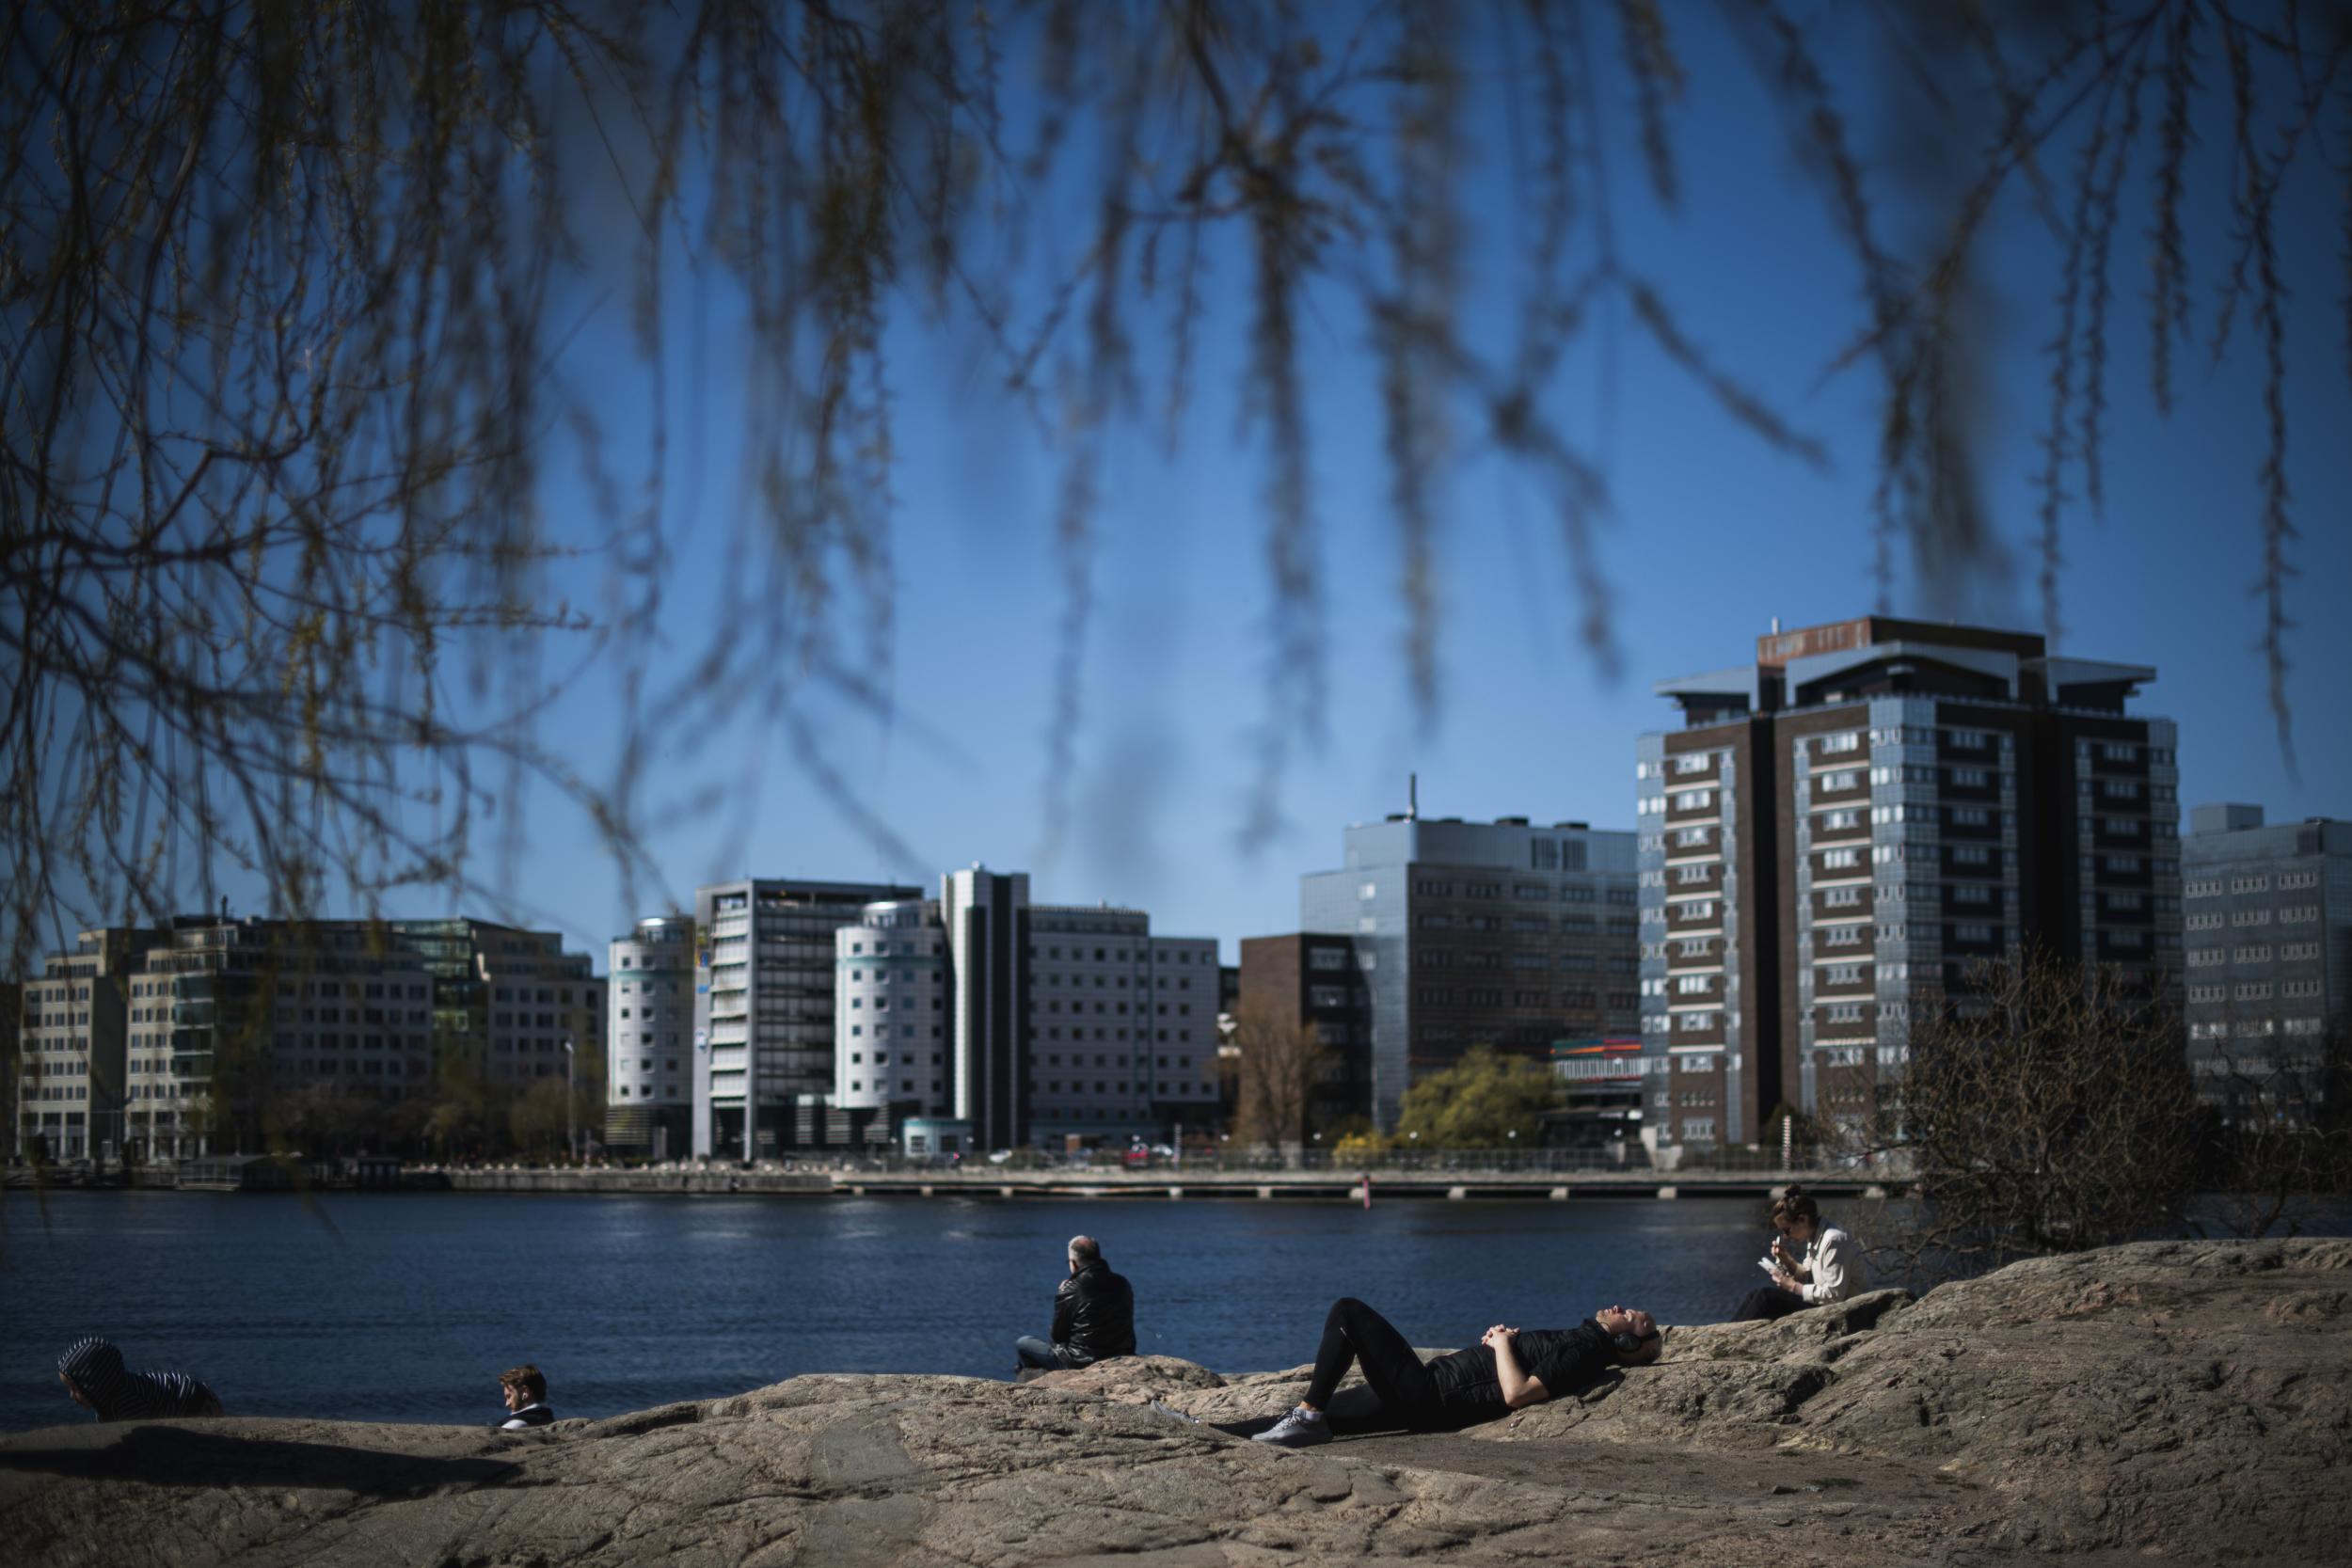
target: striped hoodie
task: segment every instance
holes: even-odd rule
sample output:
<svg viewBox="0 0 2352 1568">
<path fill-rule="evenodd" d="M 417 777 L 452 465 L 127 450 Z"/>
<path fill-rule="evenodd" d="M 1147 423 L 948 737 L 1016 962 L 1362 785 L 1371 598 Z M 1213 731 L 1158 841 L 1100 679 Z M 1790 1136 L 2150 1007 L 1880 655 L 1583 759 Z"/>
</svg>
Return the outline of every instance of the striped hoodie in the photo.
<svg viewBox="0 0 2352 1568">
<path fill-rule="evenodd" d="M 79 1340 L 58 1357 L 57 1370 L 73 1383 L 102 1422 L 218 1415 L 222 1409 L 213 1391 L 200 1380 L 180 1373 L 132 1373 L 125 1370 L 120 1350 L 103 1338 L 92 1337 Z"/>
</svg>

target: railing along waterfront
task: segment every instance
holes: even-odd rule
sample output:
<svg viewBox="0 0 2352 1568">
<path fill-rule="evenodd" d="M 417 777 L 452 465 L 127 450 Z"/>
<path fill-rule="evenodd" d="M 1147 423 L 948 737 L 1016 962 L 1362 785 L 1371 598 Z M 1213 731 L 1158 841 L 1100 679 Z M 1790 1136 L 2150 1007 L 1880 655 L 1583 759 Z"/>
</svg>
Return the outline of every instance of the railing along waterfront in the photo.
<svg viewBox="0 0 2352 1568">
<path fill-rule="evenodd" d="M 1090 1157 L 1017 1152 L 1002 1159 L 969 1154 L 963 1159 L 909 1159 L 900 1155 L 826 1152 L 798 1162 L 803 1168 L 879 1173 L 1035 1171 L 1104 1176 L 1120 1171 L 1268 1173 L 1301 1170 L 1344 1177 L 1362 1171 L 1429 1176 L 1586 1176 L 1719 1173 L 1728 1176 L 1768 1176 L 1834 1168 L 1853 1177 L 1870 1171 L 1870 1164 L 1851 1159 L 1782 1158 L 1781 1149 L 1686 1149 L 1667 1159 L 1655 1159 L 1644 1148 L 1619 1156 L 1605 1149 L 1243 1149 L 1223 1148 L 1142 1157 L 1105 1151 Z M 788 1167 L 793 1162 L 761 1162 Z"/>
<path fill-rule="evenodd" d="M 1803 1150 L 1786 1160 L 1778 1149 L 1737 1148 L 1683 1151 L 1658 1160 L 1643 1149 L 1546 1148 L 1335 1150 L 1310 1146 L 1293 1149 L 1220 1146 L 1215 1148 L 1186 1148 L 1179 1154 L 1155 1150 L 1139 1156 L 1111 1149 L 1073 1155 L 1017 1149 L 1009 1155 L 908 1157 L 893 1151 L 814 1150 L 763 1159 L 739 1168 L 731 1162 L 673 1162 L 662 1170 L 734 1168 L 986 1180 L 1009 1175 L 1057 1176 L 1074 1180 L 1144 1176 L 1159 1180 L 1185 1174 L 1372 1176 L 1673 1176 L 1732 1175 L 1798 1179 L 1833 1173 L 1844 1180 L 1869 1180 L 1880 1173 L 1867 1158 L 1819 1159 Z"/>
</svg>

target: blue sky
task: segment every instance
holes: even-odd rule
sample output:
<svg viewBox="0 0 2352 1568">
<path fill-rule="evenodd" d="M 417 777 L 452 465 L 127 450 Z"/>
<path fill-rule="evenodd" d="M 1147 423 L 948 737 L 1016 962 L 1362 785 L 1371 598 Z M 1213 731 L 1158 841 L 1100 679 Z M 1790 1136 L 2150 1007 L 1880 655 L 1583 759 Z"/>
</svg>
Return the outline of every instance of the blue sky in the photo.
<svg viewBox="0 0 2352 1568">
<path fill-rule="evenodd" d="M 1871 610 L 1869 512 L 1879 398 L 1867 368 L 1824 381 L 1823 366 L 1864 320 L 1853 272 L 1745 66 L 1704 26 L 1680 34 L 1691 82 L 1676 116 L 1685 195 L 1677 216 L 1648 202 L 1629 145 L 1612 164 L 1625 249 L 1668 295 L 1688 334 L 1830 451 L 1826 473 L 1768 450 L 1625 326 L 1613 399 L 1589 351 L 1560 381 L 1553 410 L 1603 449 L 1616 504 L 1599 540 L 1622 671 L 1613 679 L 1582 649 L 1568 566 L 1541 498 L 1488 458 L 1456 467 L 1443 502 L 1441 708 L 1425 730 L 1408 702 L 1396 538 L 1387 506 L 1374 371 L 1357 318 L 1334 307 L 1310 322 L 1308 346 L 1330 697 L 1322 746 L 1295 752 L 1279 793 L 1284 829 L 1252 853 L 1239 847 L 1269 646 L 1261 451 L 1237 436 L 1238 266 L 1226 258 L 1198 394 L 1174 458 L 1139 436 L 1116 443 L 1098 520 L 1104 534 L 1069 813 L 1049 822 L 1045 782 L 1060 584 L 1051 546 L 1056 459 L 1002 393 L 999 369 L 961 332 L 932 332 L 906 309 L 891 339 L 899 436 L 892 725 L 822 707 L 824 743 L 842 778 L 915 853 L 899 864 L 832 804 L 753 716 L 690 751 L 657 730 L 656 799 L 723 785 L 729 811 L 653 822 L 649 842 L 671 896 L 729 875 L 920 879 L 972 862 L 1032 870 L 1040 899 L 1142 905 L 1164 932 L 1236 939 L 1295 927 L 1299 874 L 1338 863 L 1342 828 L 1402 807 L 1414 771 L 1424 814 L 1633 823 L 1633 738 L 1670 719 L 1653 680 L 1744 661 L 1772 617 L 1799 626 Z M 2105 516 L 2069 515 L 2065 651 L 2157 666 L 2143 709 L 2179 720 L 2184 801 L 2252 800 L 2279 817 L 2352 812 L 2344 672 L 2352 666 L 2352 628 L 2335 604 L 2352 577 L 2352 397 L 2345 381 L 2344 266 L 2322 165 L 2286 200 L 2296 519 L 2292 693 L 2300 774 L 2291 778 L 2264 701 L 2255 476 L 2264 446 L 2256 344 L 2244 331 L 2217 369 L 2190 348 L 2171 419 L 2158 420 L 2148 390 L 2142 209 L 2133 200 L 2119 237 Z M 1988 361 L 1980 476 L 2010 562 L 1931 581 L 1904 560 L 1892 610 L 2040 629 L 2030 538 L 2056 256 L 2046 235 L 2011 207 L 1989 257 Z M 725 292 L 687 278 L 672 295 L 678 369 L 708 463 L 671 504 L 696 516 L 672 603 L 675 657 L 704 635 L 733 474 L 719 458 L 742 413 L 730 378 Z M 594 950 L 662 898 L 629 903 L 582 824 L 539 792 L 510 891 L 517 911 Z M 562 365 L 625 433 L 641 399 L 621 294 L 591 314 Z M 1518 228 L 1500 151 L 1468 189 L 1478 299 L 1508 299 Z M 593 671 L 540 732 L 596 777 L 612 766 L 611 671 Z M 2201 336 L 2227 236 L 2202 228 L 2190 236 Z M 557 533 L 587 509 L 583 488 L 558 460 L 544 499 Z M 2206 146 L 2194 167 L 2208 193 L 2223 150 Z M 1508 311 L 1479 308 L 1477 330 L 1506 331 Z"/>
</svg>

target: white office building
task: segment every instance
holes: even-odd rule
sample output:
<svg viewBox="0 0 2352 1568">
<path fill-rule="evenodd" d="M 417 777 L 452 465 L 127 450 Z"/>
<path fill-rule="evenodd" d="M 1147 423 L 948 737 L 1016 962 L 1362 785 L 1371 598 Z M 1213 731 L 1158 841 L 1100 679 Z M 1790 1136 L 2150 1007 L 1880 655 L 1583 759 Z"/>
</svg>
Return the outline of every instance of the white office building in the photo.
<svg viewBox="0 0 2352 1568">
<path fill-rule="evenodd" d="M 836 930 L 860 922 L 868 905 L 920 898 L 914 887 L 824 881 L 748 879 L 697 889 L 691 1130 L 693 1155 L 752 1160 L 830 1142 L 829 1114 L 835 1083 Z"/>
<path fill-rule="evenodd" d="M 953 1102 L 946 1032 L 950 1011 L 949 964 L 939 904 L 924 899 L 868 904 L 856 924 L 842 927 L 835 932 L 836 990 L 834 1103 L 868 1126 L 880 1115 L 893 1121 L 946 1116 Z"/>
<path fill-rule="evenodd" d="M 691 916 L 674 914 L 639 920 L 633 931 L 610 942 L 605 1143 L 618 1152 L 662 1160 L 685 1153 L 691 1145 L 690 1126 L 693 1104 L 692 1034 L 694 1027 L 695 925 Z"/>
</svg>

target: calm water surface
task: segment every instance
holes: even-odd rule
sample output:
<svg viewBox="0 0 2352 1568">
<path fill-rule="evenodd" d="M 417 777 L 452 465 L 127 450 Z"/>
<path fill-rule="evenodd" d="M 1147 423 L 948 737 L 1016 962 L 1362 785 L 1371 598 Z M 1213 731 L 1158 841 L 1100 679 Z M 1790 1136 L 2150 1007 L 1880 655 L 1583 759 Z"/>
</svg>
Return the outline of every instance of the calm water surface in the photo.
<svg viewBox="0 0 2352 1568">
<path fill-rule="evenodd" d="M 1716 1320 L 1761 1276 L 1753 1265 L 1766 1237 L 1760 1204 L 1743 1200 L 1518 1202 L 1391 1201 L 1372 1208 L 1285 1202 L 328 1195 L 309 1209 L 292 1196 L 125 1191 L 0 1196 L 0 1430 L 79 1419 L 53 1375 L 57 1352 L 86 1332 L 116 1339 L 132 1368 L 185 1370 L 211 1381 L 231 1413 L 485 1424 L 500 1414 L 496 1372 L 526 1359 L 547 1371 L 558 1415 L 593 1417 L 741 1391 L 803 1372 L 898 1370 L 1009 1376 L 1014 1336 L 1045 1333 L 1067 1238 L 1091 1232 L 1136 1290 L 1138 1348 L 1238 1372 L 1310 1360 L 1326 1307 L 1339 1293 L 1368 1298 L 1419 1343 L 1469 1344 L 1491 1322 L 1560 1327 L 1614 1302 L 1649 1307 L 1668 1323 Z"/>
</svg>

